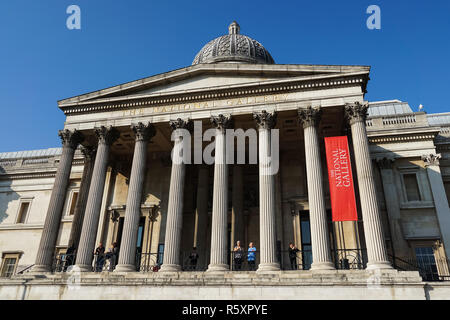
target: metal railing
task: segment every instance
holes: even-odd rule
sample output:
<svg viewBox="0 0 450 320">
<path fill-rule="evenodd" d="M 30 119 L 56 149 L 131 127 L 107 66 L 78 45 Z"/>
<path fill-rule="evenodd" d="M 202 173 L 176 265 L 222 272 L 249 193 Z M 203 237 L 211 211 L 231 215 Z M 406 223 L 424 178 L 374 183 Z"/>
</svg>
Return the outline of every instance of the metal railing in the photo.
<svg viewBox="0 0 450 320">
<path fill-rule="evenodd" d="M 76 255 L 75 253 L 71 254 L 60 254 L 56 255 L 56 256 L 53 263 L 52 270 L 54 272 L 66 272 L 69 267 L 73 265 L 75 261 Z"/>
<path fill-rule="evenodd" d="M 394 257 L 389 254 L 389 258 L 394 268 L 403 271 L 418 271 L 424 281 L 450 281 L 450 260 L 446 259 L 436 259 L 426 260 L 413 257 Z M 365 269 L 367 264 L 367 254 L 365 249 L 332 249 L 331 254 L 336 269 Z M 288 250 L 277 251 L 277 256 L 281 270 L 309 270 L 313 261 L 311 250 L 298 250 L 294 255 Z M 230 270 L 235 271 L 256 271 L 260 262 L 260 250 L 254 251 L 250 254 L 244 247 L 241 253 L 234 251 L 230 252 L 229 260 Z M 143 272 L 155 272 L 159 270 L 163 262 L 163 252 L 156 253 L 136 253 L 136 271 Z M 204 257 L 192 255 L 192 252 L 181 252 L 181 261 L 182 271 L 203 271 L 207 270 L 209 262 L 209 254 Z M 113 271 L 117 263 L 118 256 L 110 253 L 99 255 L 93 255 L 92 272 Z M 54 272 L 67 272 L 75 262 L 76 253 L 73 254 L 60 254 L 55 257 L 53 267 Z"/>
<path fill-rule="evenodd" d="M 118 260 L 118 256 L 112 253 L 109 252 L 104 254 L 94 255 L 93 266 L 94 272 L 98 272 L 109 271 L 109 272 L 114 271 L 115 267 L 117 264 Z"/>
<path fill-rule="evenodd" d="M 367 264 L 367 254 L 365 249 L 335 249 L 331 251 L 331 252 L 334 263 L 336 269 L 345 269 L 349 270 L 354 269 L 365 269 Z"/>
<path fill-rule="evenodd" d="M 400 257 L 389 255 L 389 259 L 395 269 L 403 271 L 418 271 L 424 281 L 450 281 L 450 259 L 438 259 L 434 258 L 425 260 L 426 259 L 418 259 L 415 257 Z"/>
<path fill-rule="evenodd" d="M 34 267 L 35 264 L 32 264 L 23 269 L 17 272 L 17 274 L 25 274 L 23 273 L 28 272 L 30 271 L 32 267 Z"/>
<path fill-rule="evenodd" d="M 161 253 L 137 253 L 136 256 L 136 271 L 143 272 L 154 272 L 158 271 L 162 263 L 162 258 L 163 254 Z"/>
<path fill-rule="evenodd" d="M 242 252 L 236 251 L 231 251 L 231 259 L 230 266 L 232 271 L 255 271 L 258 267 L 260 259 L 260 251 L 258 250 L 249 252 L 249 251 L 243 248 Z"/>
<path fill-rule="evenodd" d="M 365 269 L 367 261 L 367 256 L 364 249 L 339 249 L 337 250 L 332 250 L 331 255 L 336 268 L 339 269 Z M 287 250 L 276 251 L 281 270 L 310 270 L 313 259 L 311 250 L 299 250 L 293 255 Z M 260 262 L 260 251 L 257 250 L 252 253 L 249 261 L 249 251 L 244 247 L 242 252 L 230 251 L 228 262 L 232 271 L 252 271 L 257 269 Z M 188 251 L 184 251 L 180 253 L 180 260 L 182 271 L 207 271 L 209 263 L 209 251 L 206 257 L 202 257 L 200 254 L 196 255 Z M 147 272 L 154 272 L 159 270 L 163 262 L 163 252 L 157 253 L 138 253 L 136 256 L 136 271 Z"/>
<path fill-rule="evenodd" d="M 117 263 L 118 257 L 111 253 L 105 253 L 107 254 L 93 255 L 92 272 L 113 271 Z M 76 253 L 71 254 L 59 254 L 55 257 L 52 268 L 52 272 L 65 272 L 71 270 L 71 266 L 75 264 Z"/>
</svg>

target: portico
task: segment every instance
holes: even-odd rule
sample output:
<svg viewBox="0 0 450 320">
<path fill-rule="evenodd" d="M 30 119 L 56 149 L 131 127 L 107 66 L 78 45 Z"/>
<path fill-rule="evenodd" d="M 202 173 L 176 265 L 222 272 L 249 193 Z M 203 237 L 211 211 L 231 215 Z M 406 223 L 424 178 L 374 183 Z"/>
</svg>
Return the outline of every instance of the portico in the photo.
<svg viewBox="0 0 450 320">
<path fill-rule="evenodd" d="M 335 135 L 351 135 L 361 206 L 360 213 L 363 229 L 346 230 L 346 238 L 352 238 L 360 261 L 366 260 L 369 269 L 391 268 L 387 255 L 377 200 L 365 126 L 367 107 L 364 99 L 370 68 L 363 66 L 277 65 L 267 50 L 257 41 L 240 34 L 240 26 L 234 22 L 229 26 L 229 34 L 211 41 L 197 54 L 192 66 L 60 101 L 59 106 L 66 116 L 65 135 L 82 137 L 72 143 L 71 150 L 80 143 L 85 150 L 95 150 L 95 156 L 87 153 L 82 181 L 82 191 L 77 201 L 77 215 L 71 231 L 71 244 L 76 253 L 75 264 L 83 272 L 93 271 L 95 249 L 98 243 L 117 244 L 119 251 L 116 272 L 130 272 L 160 268 L 159 272 L 178 272 L 186 269 L 186 261 L 195 270 L 222 272 L 234 269 L 233 248 L 239 240 L 246 254 L 248 242 L 255 244 L 257 272 L 271 272 L 286 268 L 287 249 L 290 242 L 301 248 L 300 269 L 331 270 L 348 257 L 345 252 L 337 254 L 342 241 L 334 236 L 335 225 L 331 224 L 323 138 Z M 49 216 L 58 218 L 61 214 L 61 197 L 69 178 L 65 172 L 72 162 L 68 153 L 58 170 L 61 186 L 50 201 Z M 35 272 L 50 271 L 53 259 L 55 242 L 52 237 L 42 237 Z M 45 223 L 49 233 L 57 231 L 51 220 Z M 227 136 L 228 128 L 239 132 L 236 138 Z M 207 152 L 214 155 L 211 162 L 202 158 Z M 193 246 L 198 258 L 192 259 Z"/>
<path fill-rule="evenodd" d="M 283 237 L 285 215 L 281 210 L 284 201 L 279 197 L 280 187 L 276 185 L 277 178 L 283 175 L 284 163 L 291 157 L 306 165 L 306 181 L 298 182 L 307 185 L 309 216 L 311 222 L 312 254 L 312 269 L 334 269 L 326 200 L 327 182 L 322 172 L 327 168 L 322 166 L 324 155 L 321 148 L 325 130 L 330 134 L 342 134 L 349 110 L 359 114 L 362 120 L 364 110 L 359 103 L 342 106 L 318 107 L 311 108 L 311 104 L 291 110 L 277 111 L 277 105 L 265 104 L 252 113 L 242 114 L 237 109 L 208 112 L 209 118 L 195 119 L 201 121 L 205 130 L 209 127 L 216 128 L 215 164 L 183 164 L 183 154 L 178 151 L 184 136 L 175 134 L 177 129 L 184 128 L 192 130 L 193 114 L 169 122 L 156 122 L 154 117 L 134 117 L 131 126 L 104 127 L 99 129 L 82 131 L 86 141 L 92 142 L 87 147 L 101 149 L 102 137 L 99 132 L 117 132 L 108 153 L 101 153 L 121 163 L 114 182 L 116 190 L 111 194 L 117 203 L 110 203 L 102 222 L 99 208 L 94 221 L 84 222 L 79 234 L 81 247 L 77 251 L 77 263 L 82 271 L 91 271 L 92 259 L 98 233 L 104 233 L 108 242 L 120 242 L 120 254 L 116 272 L 131 272 L 141 270 L 139 264 L 147 260 L 147 255 L 158 254 L 159 243 L 164 239 L 163 258 L 160 272 L 174 272 L 183 270 L 182 266 L 192 246 L 197 246 L 204 266 L 211 271 L 224 271 L 232 269 L 230 255 L 233 246 L 228 229 L 232 219 L 233 209 L 243 203 L 246 192 L 256 191 L 260 194 L 254 202 L 234 211 L 232 242 L 240 240 L 245 247 L 250 240 L 257 244 L 259 271 L 275 271 L 280 269 L 280 242 L 283 249 L 287 247 L 287 237 Z M 235 128 L 246 130 L 253 128 L 258 130 L 258 145 L 259 155 L 257 164 L 227 164 L 225 160 L 225 129 L 232 123 Z M 279 148 L 280 170 L 272 175 L 265 167 L 270 147 L 270 129 L 280 129 Z M 148 229 L 149 220 L 140 228 L 139 221 L 146 215 L 147 207 L 156 208 L 156 220 L 159 224 L 158 228 Z M 168 188 L 159 195 L 148 194 L 148 186 L 154 179 L 168 182 Z M 89 189 L 89 196 L 94 199 L 104 199 L 105 185 Z M 157 237 L 157 241 L 136 253 L 138 239 Z M 381 240 L 371 252 L 368 245 L 369 266 L 373 254 L 385 252 L 385 243 Z M 382 233 L 381 224 L 376 222 L 369 231 L 370 242 Z M 122 222 L 122 231 L 111 229 L 113 213 L 118 213 Z M 242 182 L 238 186 L 233 180 L 244 181 L 252 176 L 256 179 L 254 187 Z M 124 185 L 128 185 L 128 191 L 121 190 L 121 175 L 126 179 Z M 329 126 L 337 114 L 342 119 L 337 125 Z M 102 168 L 100 179 L 105 180 L 106 169 Z M 170 162 L 170 149 L 173 145 L 174 158 Z M 240 194 L 235 192 L 234 187 L 241 188 Z M 372 259 L 383 262 L 383 256 Z M 165 225 L 160 219 L 166 214 Z M 225 117 L 220 111 L 229 111 Z M 100 174 L 93 172 L 92 179 Z M 121 198 L 126 200 L 118 207 Z M 89 251 L 83 248 L 89 243 Z M 173 133 L 174 141 L 168 140 Z M 362 164 L 355 162 L 357 168 Z M 86 162 L 86 171 L 90 164 Z M 154 170 L 147 169 L 155 166 Z"/>
</svg>

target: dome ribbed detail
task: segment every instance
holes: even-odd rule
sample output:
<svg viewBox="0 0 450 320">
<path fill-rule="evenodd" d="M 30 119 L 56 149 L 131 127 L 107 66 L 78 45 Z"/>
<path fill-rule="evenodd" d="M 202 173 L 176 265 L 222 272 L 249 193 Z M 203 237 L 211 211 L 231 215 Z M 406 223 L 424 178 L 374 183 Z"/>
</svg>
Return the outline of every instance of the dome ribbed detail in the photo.
<svg viewBox="0 0 450 320">
<path fill-rule="evenodd" d="M 274 64 L 275 62 L 270 54 L 261 43 L 247 36 L 240 34 L 240 26 L 234 21 L 229 27 L 229 34 L 217 38 L 207 43 L 196 56 L 192 64 L 193 65 L 204 63 L 229 62 L 235 62 L 259 64 Z"/>
</svg>

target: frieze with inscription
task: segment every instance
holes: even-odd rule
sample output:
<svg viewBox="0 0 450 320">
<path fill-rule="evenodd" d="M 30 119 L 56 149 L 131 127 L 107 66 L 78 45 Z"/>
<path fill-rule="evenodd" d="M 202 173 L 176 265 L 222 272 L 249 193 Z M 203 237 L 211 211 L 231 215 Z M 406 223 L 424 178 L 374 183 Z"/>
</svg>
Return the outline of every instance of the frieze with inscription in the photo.
<svg viewBox="0 0 450 320">
<path fill-rule="evenodd" d="M 264 103 L 270 103 L 283 102 L 288 100 L 288 94 L 277 94 L 273 95 L 241 97 L 228 99 L 216 100 L 197 102 L 158 106 L 137 108 L 122 111 L 122 116 L 129 116 L 140 115 L 150 113 L 164 113 L 175 112 L 192 111 L 204 109 L 210 109 L 224 107 L 232 107 Z"/>
</svg>

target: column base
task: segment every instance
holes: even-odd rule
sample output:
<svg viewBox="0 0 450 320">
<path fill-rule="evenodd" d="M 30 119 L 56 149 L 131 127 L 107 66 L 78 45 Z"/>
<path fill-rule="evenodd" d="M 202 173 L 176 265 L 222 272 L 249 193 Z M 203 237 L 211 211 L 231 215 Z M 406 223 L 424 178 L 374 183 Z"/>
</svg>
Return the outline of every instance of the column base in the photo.
<svg viewBox="0 0 450 320">
<path fill-rule="evenodd" d="M 29 273 L 32 274 L 50 273 L 51 271 L 51 267 L 47 265 L 34 265 L 31 269 Z"/>
<path fill-rule="evenodd" d="M 280 271 L 280 264 L 278 263 L 260 263 L 256 272 L 276 271 Z"/>
<path fill-rule="evenodd" d="M 81 272 L 93 272 L 93 270 L 92 265 L 81 264 L 77 264 L 74 266 L 78 268 L 78 270 L 76 271 Z"/>
<path fill-rule="evenodd" d="M 229 265 L 225 264 L 209 264 L 208 269 L 207 268 L 206 272 L 221 272 L 230 271 L 230 269 Z"/>
<path fill-rule="evenodd" d="M 386 269 L 393 269 L 393 268 L 390 262 L 386 261 L 379 261 L 377 262 L 368 262 L 366 268 L 366 270 Z"/>
<path fill-rule="evenodd" d="M 181 270 L 181 266 L 176 264 L 162 264 L 162 265 L 159 271 L 157 272 L 180 272 Z"/>
<path fill-rule="evenodd" d="M 129 264 L 119 264 L 115 267 L 114 272 L 137 272 L 136 267 L 135 265 Z"/>
<path fill-rule="evenodd" d="M 309 270 L 335 270 L 335 267 L 333 263 L 331 262 L 322 262 L 314 263 L 314 261 L 311 265 L 311 269 Z"/>
</svg>

